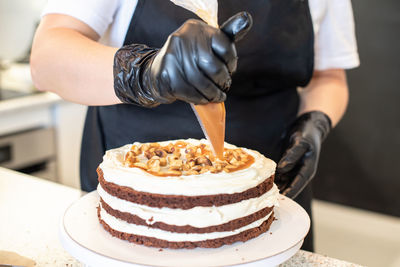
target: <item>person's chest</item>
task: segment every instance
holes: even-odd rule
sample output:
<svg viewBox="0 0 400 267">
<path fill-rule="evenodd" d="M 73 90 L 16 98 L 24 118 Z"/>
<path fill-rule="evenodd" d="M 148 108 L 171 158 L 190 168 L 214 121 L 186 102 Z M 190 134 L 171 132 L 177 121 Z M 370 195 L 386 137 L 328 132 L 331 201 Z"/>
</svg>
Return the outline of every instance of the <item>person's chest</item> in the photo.
<svg viewBox="0 0 400 267">
<path fill-rule="evenodd" d="M 101 37 L 101 42 L 107 45 L 118 47 L 122 46 L 124 42 L 131 21 L 134 17 L 138 15 L 137 8 L 140 8 L 140 0 L 138 2 L 137 0 L 127 1 L 124 0 L 120 2 L 119 8 L 115 12 L 114 18 L 114 22 L 110 25 L 105 35 Z M 312 18 L 314 33 L 318 33 L 321 24 L 327 7 L 327 0 L 308 0 L 311 14 Z M 257 12 L 261 12 L 266 17 L 265 9 L 265 5 L 261 5 L 257 7 Z M 290 0 L 296 2 L 300 0 Z M 221 3 L 220 5 L 220 13 L 221 11 Z M 157 20 L 156 16 L 154 19 Z"/>
</svg>

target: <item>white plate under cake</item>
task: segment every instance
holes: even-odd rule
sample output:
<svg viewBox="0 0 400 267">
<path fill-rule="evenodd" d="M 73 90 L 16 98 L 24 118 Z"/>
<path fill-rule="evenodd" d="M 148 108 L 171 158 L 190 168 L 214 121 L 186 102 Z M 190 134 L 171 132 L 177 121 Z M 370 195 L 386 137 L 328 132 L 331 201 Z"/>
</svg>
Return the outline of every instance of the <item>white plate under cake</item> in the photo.
<svg viewBox="0 0 400 267">
<path fill-rule="evenodd" d="M 199 247 L 214 248 L 240 241 L 245 242 L 267 231 L 274 219 L 274 209 L 278 204 L 278 189 L 274 183 L 275 163 L 256 151 L 225 144 L 224 159 L 218 159 L 214 157 L 206 140 L 187 139 L 154 143 L 135 143 L 107 151 L 98 169 L 100 203 L 98 207 L 98 219 L 105 229 L 114 236 L 134 243 L 163 248 L 192 248 Z"/>
</svg>

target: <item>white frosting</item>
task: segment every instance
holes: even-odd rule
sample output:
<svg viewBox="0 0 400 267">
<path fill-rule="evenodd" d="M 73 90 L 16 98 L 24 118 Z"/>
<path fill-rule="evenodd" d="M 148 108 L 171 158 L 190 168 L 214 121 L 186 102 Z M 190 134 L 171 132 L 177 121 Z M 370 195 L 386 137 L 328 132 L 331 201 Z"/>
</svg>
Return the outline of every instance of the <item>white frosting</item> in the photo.
<svg viewBox="0 0 400 267">
<path fill-rule="evenodd" d="M 105 180 L 121 186 L 127 186 L 137 191 L 161 194 L 170 195 L 184 195 L 188 196 L 207 195 L 211 195 L 225 193 L 231 194 L 241 192 L 256 186 L 275 173 L 276 163 L 256 151 L 244 148 L 241 148 L 255 158 L 255 162 L 252 165 L 245 169 L 229 173 L 224 172 L 216 173 L 206 173 L 198 175 L 180 176 L 176 177 L 172 176 L 166 177 L 154 176 L 138 168 L 130 168 L 123 165 L 125 155 L 130 149 L 132 145 L 129 144 L 119 148 L 108 150 L 103 158 L 103 162 L 100 164 Z M 203 143 L 207 144 L 207 140 L 186 139 L 188 140 L 179 140 L 160 142 L 161 146 L 178 141 L 184 141 L 196 145 Z M 237 148 L 236 146 L 225 143 L 225 148 Z M 134 145 L 140 145 L 140 143 L 134 143 Z"/>
<path fill-rule="evenodd" d="M 237 234 L 246 230 L 260 226 L 262 223 L 268 219 L 272 212 L 263 218 L 247 225 L 241 228 L 230 231 L 221 232 L 203 233 L 177 233 L 166 231 L 160 229 L 139 225 L 134 224 L 130 224 L 124 221 L 114 217 L 110 215 L 101 207 L 100 214 L 102 220 L 106 223 L 113 229 L 118 231 L 136 235 L 151 237 L 168 241 L 176 242 L 191 241 L 199 241 L 208 240 L 225 237 Z"/>
<path fill-rule="evenodd" d="M 161 208 L 157 208 L 136 204 L 113 196 L 107 193 L 99 183 L 97 190 L 102 199 L 112 208 L 119 211 L 133 214 L 147 221 L 148 224 L 152 224 L 156 222 L 163 222 L 167 224 L 181 226 L 188 225 L 199 228 L 222 224 L 241 217 L 247 216 L 267 207 L 278 206 L 278 199 L 279 191 L 276 185 L 275 185 L 267 192 L 260 197 L 254 198 L 231 204 L 221 206 L 201 207 L 200 206 L 185 210 L 181 209 Z"/>
</svg>

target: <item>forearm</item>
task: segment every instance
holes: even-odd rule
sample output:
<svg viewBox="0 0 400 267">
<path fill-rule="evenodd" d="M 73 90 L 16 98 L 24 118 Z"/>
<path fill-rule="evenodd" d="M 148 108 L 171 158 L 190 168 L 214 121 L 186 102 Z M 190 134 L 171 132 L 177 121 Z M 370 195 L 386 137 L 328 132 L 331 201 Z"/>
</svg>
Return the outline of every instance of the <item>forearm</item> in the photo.
<svg viewBox="0 0 400 267">
<path fill-rule="evenodd" d="M 87 33 L 91 36 L 85 36 L 85 32 L 82 33 L 73 28 L 63 27 L 61 22 L 57 27 L 57 21 L 52 23 L 46 23 L 46 17 L 44 17 L 44 24 L 39 27 L 34 40 L 31 57 L 31 70 L 34 83 L 39 90 L 55 92 L 63 98 L 70 101 L 88 105 L 107 105 L 121 103 L 114 93 L 113 84 L 113 61 L 114 55 L 117 49 L 105 46 L 93 40 L 96 36 L 92 33 Z"/>
<path fill-rule="evenodd" d="M 316 110 L 321 111 L 328 115 L 332 122 L 332 127 L 336 126 L 344 114 L 348 103 L 348 89 L 345 72 L 341 69 L 330 69 L 332 70 L 320 71 L 316 71 L 313 76 L 313 77 L 308 86 L 299 90 L 300 100 L 300 105 L 298 115 L 311 111 L 315 111 Z"/>
</svg>

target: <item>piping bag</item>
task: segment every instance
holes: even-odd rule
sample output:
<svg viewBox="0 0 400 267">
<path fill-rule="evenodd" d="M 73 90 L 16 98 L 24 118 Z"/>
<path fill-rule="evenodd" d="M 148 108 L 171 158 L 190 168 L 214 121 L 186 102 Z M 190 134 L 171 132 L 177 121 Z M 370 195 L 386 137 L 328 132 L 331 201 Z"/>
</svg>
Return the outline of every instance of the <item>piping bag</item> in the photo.
<svg viewBox="0 0 400 267">
<path fill-rule="evenodd" d="M 199 122 L 203 132 L 207 139 L 210 143 L 215 156 L 221 159 L 223 158 L 225 131 L 225 119 L 226 115 L 225 106 L 223 102 L 219 103 L 211 103 L 203 105 L 198 105 L 190 104 Z M 217 0 L 170 0 L 175 4 L 184 8 L 196 14 L 208 24 L 211 26 L 218 28 L 217 14 L 218 10 L 218 4 Z"/>
</svg>

